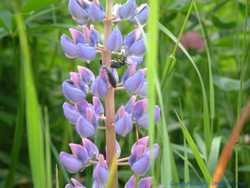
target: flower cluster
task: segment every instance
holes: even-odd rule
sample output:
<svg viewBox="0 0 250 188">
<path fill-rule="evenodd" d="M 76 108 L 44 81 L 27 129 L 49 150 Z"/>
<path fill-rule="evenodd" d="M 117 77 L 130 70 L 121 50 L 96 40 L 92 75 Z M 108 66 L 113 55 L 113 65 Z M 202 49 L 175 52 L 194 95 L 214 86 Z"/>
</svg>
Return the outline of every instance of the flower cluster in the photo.
<svg viewBox="0 0 250 188">
<path fill-rule="evenodd" d="M 101 35 L 90 23 L 103 21 L 106 19 L 104 10 L 98 0 L 69 0 L 68 8 L 71 15 L 78 25 L 76 28 L 70 28 L 69 30 L 71 37 L 64 34 L 61 37 L 61 45 L 66 56 L 72 59 L 79 58 L 88 63 L 96 58 L 98 52 L 102 54 L 107 50 L 112 54 L 111 66 L 101 63 L 97 77 L 91 70 L 82 66 L 78 66 L 78 71 L 69 73 L 69 78 L 62 83 L 62 91 L 67 101 L 63 105 L 64 115 L 73 126 L 82 139 L 82 144 L 68 144 L 72 153 L 60 152 L 60 161 L 64 168 L 70 173 L 74 174 L 82 171 L 90 165 L 94 165 L 93 178 L 93 188 L 103 188 L 107 182 L 109 175 L 108 165 L 104 155 L 100 153 L 96 145 L 89 138 L 94 136 L 98 128 L 106 129 L 99 124 L 106 119 L 103 104 L 103 99 L 107 94 L 110 88 L 126 90 L 131 96 L 127 103 L 119 107 L 115 115 L 114 125 L 117 135 L 124 137 L 128 135 L 135 127 L 137 131 L 142 128 L 148 128 L 147 97 L 146 99 L 147 92 L 146 69 L 141 67 L 146 49 L 142 29 L 147 20 L 149 8 L 147 4 L 137 5 L 135 0 L 129 0 L 124 4 L 117 4 L 113 6 L 112 13 L 112 23 L 115 25 L 106 40 L 107 44 L 103 47 Z M 134 174 L 126 183 L 125 188 L 148 188 L 152 187 L 152 177 L 144 177 L 147 173 L 150 167 L 150 157 L 149 138 L 146 136 L 138 139 L 132 147 L 130 156 L 127 158 L 127 162 Z M 127 20 L 135 25 L 135 29 L 129 33 L 124 38 L 119 28 L 119 23 L 123 20 Z M 70 183 L 65 186 L 67 188 L 85 188 L 78 180 L 72 178 Z M 159 151 L 159 144 L 153 144 L 152 155 L 155 160 L 158 155 Z M 160 108 L 155 106 L 154 120 L 156 125 L 160 117 Z M 125 63 L 128 67 L 120 78 L 116 69 L 124 65 Z M 120 157 L 121 148 L 116 140 L 116 156 Z M 121 63 L 112 56 L 124 59 Z M 87 96 L 92 96 L 92 102 L 87 101 Z M 119 160 L 124 162 L 124 158 Z"/>
</svg>

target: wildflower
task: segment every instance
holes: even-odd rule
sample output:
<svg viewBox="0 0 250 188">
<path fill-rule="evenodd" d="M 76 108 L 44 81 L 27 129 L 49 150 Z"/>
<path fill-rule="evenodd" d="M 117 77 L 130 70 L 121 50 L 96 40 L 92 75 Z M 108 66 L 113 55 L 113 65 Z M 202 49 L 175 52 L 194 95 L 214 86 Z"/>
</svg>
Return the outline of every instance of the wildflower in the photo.
<svg viewBox="0 0 250 188">
<path fill-rule="evenodd" d="M 147 4 L 143 4 L 141 5 L 136 9 L 136 13 L 133 19 L 131 19 L 132 22 L 138 24 L 138 25 L 142 25 L 145 24 L 148 18 L 149 10 L 149 8 Z"/>
<path fill-rule="evenodd" d="M 73 178 L 71 178 L 71 182 L 64 187 L 67 188 L 86 188 L 86 187 L 82 185 L 79 181 Z"/>
<path fill-rule="evenodd" d="M 108 178 L 108 168 L 106 160 L 105 161 L 103 155 L 99 155 L 98 160 L 98 162 L 93 172 L 94 184 L 95 186 L 93 187 L 99 187 L 104 186 Z"/>
<path fill-rule="evenodd" d="M 71 122 L 69 123 L 76 124 L 78 117 L 79 119 L 80 114 L 78 110 L 72 105 L 66 102 L 63 105 L 64 116 Z"/>
<path fill-rule="evenodd" d="M 116 116 L 115 127 L 117 134 L 118 134 L 125 137 L 130 131 L 131 133 L 132 127 L 133 129 L 132 122 L 132 114 L 130 114 L 127 112 L 125 110 L 124 106 L 121 106 L 118 111 Z"/>
<path fill-rule="evenodd" d="M 126 184 L 124 188 L 136 188 L 134 187 L 139 188 L 151 188 L 152 184 L 152 177 L 147 177 L 143 178 L 139 181 L 138 182 L 137 187 L 136 184 L 136 179 L 134 175 L 133 176 L 132 175 Z"/>
<path fill-rule="evenodd" d="M 115 27 L 111 33 L 110 34 L 108 38 L 107 46 L 110 51 L 117 51 L 121 50 L 123 40 L 122 35 L 118 27 Z"/>
<path fill-rule="evenodd" d="M 63 82 L 62 89 L 64 95 L 68 100 L 73 102 L 76 103 L 80 102 L 85 99 L 86 96 L 86 92 L 82 90 L 81 89 L 76 87 L 72 81 L 68 80 L 67 80 Z"/>
<path fill-rule="evenodd" d="M 146 128 L 148 127 L 148 120 L 147 105 L 147 99 L 145 98 L 136 102 L 134 106 L 133 113 L 133 119 L 137 122 L 139 126 Z M 160 108 L 157 106 L 155 106 L 154 115 L 154 120 L 156 124 L 159 120 L 160 116 Z"/>
<path fill-rule="evenodd" d="M 117 13 L 119 18 L 124 19 L 129 19 L 133 17 L 135 15 L 136 11 L 136 1 L 134 0 L 127 0 L 127 2 L 126 3 L 121 5 L 122 6 L 119 6 Z"/>
<path fill-rule="evenodd" d="M 195 32 L 186 32 L 186 34 L 185 32 L 181 38 L 181 44 L 187 49 L 194 49 L 200 51 L 202 51 L 204 48 L 204 42 L 202 38 L 199 33 Z"/>
<path fill-rule="evenodd" d="M 128 161 L 134 173 L 139 176 L 144 176 L 149 169 L 150 167 L 150 149 L 148 145 L 148 137 L 144 137 L 140 139 L 132 146 L 131 153 L 131 154 Z M 153 158 L 156 159 L 158 155 L 159 151 L 159 146 L 158 144 L 154 144 L 152 154 L 153 152 Z"/>
<path fill-rule="evenodd" d="M 138 28 L 131 32 L 126 36 L 124 40 L 126 53 L 127 56 L 135 55 L 136 56 L 143 56 L 145 52 L 145 45 L 144 41 L 140 28 Z"/>
</svg>

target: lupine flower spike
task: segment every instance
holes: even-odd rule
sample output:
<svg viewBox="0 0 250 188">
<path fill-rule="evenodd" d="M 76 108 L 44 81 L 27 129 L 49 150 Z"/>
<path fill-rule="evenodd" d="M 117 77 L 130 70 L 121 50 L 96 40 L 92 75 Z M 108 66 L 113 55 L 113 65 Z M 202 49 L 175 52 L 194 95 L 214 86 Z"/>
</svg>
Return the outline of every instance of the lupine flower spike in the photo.
<svg viewBox="0 0 250 188">
<path fill-rule="evenodd" d="M 128 0 L 121 4 L 116 4 L 111 7 L 113 3 L 108 3 L 106 7 L 108 11 L 105 11 L 99 0 L 68 0 L 68 9 L 70 14 L 77 25 L 70 28 L 68 33 L 61 36 L 60 42 L 65 56 L 71 59 L 79 59 L 86 63 L 90 63 L 99 56 L 98 53 L 102 56 L 99 67 L 97 76 L 89 69 L 79 64 L 77 70 L 70 72 L 68 77 L 62 84 L 62 92 L 66 99 L 62 106 L 65 117 L 74 128 L 77 134 L 81 137 L 82 143 L 69 143 L 70 152 L 61 151 L 59 158 L 62 165 L 69 173 L 74 174 L 80 173 L 86 168 L 93 165 L 92 184 L 92 188 L 104 188 L 109 180 L 111 172 L 109 170 L 112 161 L 108 157 L 111 151 L 117 159 L 117 164 L 130 167 L 133 174 L 125 185 L 125 188 L 152 188 L 152 177 L 145 175 L 149 174 L 151 154 L 156 159 L 159 153 L 160 148 L 158 144 L 154 144 L 151 153 L 149 145 L 149 139 L 140 129 L 148 129 L 147 94 L 146 70 L 142 65 L 146 49 L 144 40 L 143 29 L 144 24 L 146 24 L 149 12 L 149 8 L 147 4 L 137 5 L 136 0 Z M 100 149 L 101 153 L 97 147 L 91 140 L 98 130 L 104 130 L 113 128 L 113 133 L 123 137 L 133 134 L 133 130 L 136 130 L 137 139 L 133 145 L 129 156 L 120 159 L 122 150 L 116 137 L 111 137 L 114 146 L 106 145 L 104 149 Z M 133 95 L 119 107 L 109 106 L 109 100 L 114 100 L 109 94 L 116 90 L 118 86 L 129 95 Z M 134 30 L 128 33 L 123 33 L 121 25 L 124 20 L 129 22 L 135 25 Z M 71 178 L 70 182 L 64 188 L 85 188 L 85 186 L 75 178 Z M 105 32 L 103 36 L 91 25 L 96 22 L 104 22 Z M 155 106 L 154 120 L 156 125 L 160 118 L 160 108 Z M 117 66 L 110 66 L 115 60 L 115 56 L 122 56 L 122 62 Z M 128 65 L 126 69 L 120 71 L 123 75 L 118 75 L 116 68 L 124 67 L 124 65 Z M 116 176 L 114 176 L 111 188 L 115 188 Z M 116 112 L 111 118 L 107 111 Z M 111 131 L 109 129 L 106 133 L 107 138 Z M 102 126 L 105 121 L 107 126 Z M 100 38 L 104 36 L 107 38 Z"/>
</svg>

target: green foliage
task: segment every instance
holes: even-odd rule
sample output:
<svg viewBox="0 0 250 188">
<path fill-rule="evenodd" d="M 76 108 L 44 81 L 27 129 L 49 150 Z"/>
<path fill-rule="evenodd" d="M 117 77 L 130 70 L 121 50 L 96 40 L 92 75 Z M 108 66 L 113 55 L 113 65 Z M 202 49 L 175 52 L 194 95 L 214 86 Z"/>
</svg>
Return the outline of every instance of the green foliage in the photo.
<svg viewBox="0 0 250 188">
<path fill-rule="evenodd" d="M 230 1 L 226 0 L 193 0 L 158 1 L 150 0 L 151 14 L 146 31 L 148 38 L 148 53 L 146 58 L 147 64 L 150 124 L 149 132 L 151 139 L 151 143 L 158 142 L 161 146 L 160 157 L 155 161 L 153 173 L 155 183 L 161 183 L 167 187 L 178 187 L 178 182 L 200 182 L 209 181 L 218 159 L 221 149 L 226 142 L 235 121 L 250 92 L 250 55 L 249 51 L 250 47 L 250 6 L 247 0 Z M 75 133 L 63 116 L 61 107 L 64 100 L 61 93 L 61 82 L 68 77 L 68 72 L 75 70 L 77 65 L 85 63 L 79 60 L 68 60 L 63 54 L 59 44 L 59 38 L 62 33 L 68 33 L 67 28 L 74 25 L 67 10 L 67 1 L 49 0 L 26 0 L 8 1 L 0 1 L 0 85 L 0 184 L 6 188 L 17 187 L 34 187 L 39 188 L 62 187 L 68 179 L 68 175 L 60 165 L 58 161 L 58 152 L 62 150 L 68 150 L 67 142 L 80 142 L 80 138 Z M 226 187 L 230 187 L 229 183 L 236 180 L 250 184 L 249 174 L 250 168 L 250 148 L 246 143 L 250 126 L 246 126 L 234 156 L 230 162 L 225 175 Z M 204 41 L 204 49 L 200 51 L 187 49 L 179 42 L 182 34 L 188 31 L 196 31 L 201 35 Z M 121 139 L 120 143 L 123 153 L 129 154 L 131 145 L 135 140 L 135 135 L 131 134 L 127 139 Z M 161 107 L 161 122 L 155 127 L 152 116 L 154 103 Z M 131 175 L 127 168 L 122 167 L 119 173 L 121 188 Z M 91 185 L 92 168 L 82 174 L 86 185 Z M 119 91 L 116 96 L 119 100 L 117 106 L 127 101 L 127 95 Z M 99 145 L 103 147 L 104 141 L 103 132 L 98 132 L 95 138 Z M 122 23 L 121 28 L 124 35 L 131 30 L 128 25 Z M 99 66 L 97 62 L 87 65 L 93 69 Z M 13 9 L 13 1 L 18 3 L 17 8 Z M 97 29 L 101 31 L 103 26 L 98 25 Z M 143 0 L 136 1 L 143 4 Z M 113 2 L 125 2 L 121 0 Z"/>
</svg>

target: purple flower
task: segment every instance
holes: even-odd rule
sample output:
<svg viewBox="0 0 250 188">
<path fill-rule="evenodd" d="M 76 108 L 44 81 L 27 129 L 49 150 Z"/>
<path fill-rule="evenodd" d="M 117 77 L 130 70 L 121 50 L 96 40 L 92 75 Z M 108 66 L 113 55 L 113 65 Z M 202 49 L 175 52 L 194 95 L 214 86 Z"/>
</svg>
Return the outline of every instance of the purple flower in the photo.
<svg viewBox="0 0 250 188">
<path fill-rule="evenodd" d="M 136 13 L 133 19 L 131 19 L 132 22 L 139 25 L 139 24 L 142 25 L 146 23 L 148 18 L 149 10 L 149 8 L 147 4 L 143 4 L 141 5 L 136 9 Z"/>
<path fill-rule="evenodd" d="M 133 118 L 137 123 L 140 127 L 148 128 L 148 117 L 147 104 L 148 106 L 147 99 L 145 98 L 136 102 L 134 106 L 133 113 Z M 159 106 L 155 106 L 154 119 L 154 120 L 156 124 L 159 120 L 160 118 L 160 110 Z"/>
<path fill-rule="evenodd" d="M 140 176 L 144 176 L 146 174 L 150 167 L 150 150 L 148 144 L 148 137 L 144 137 L 140 139 L 132 146 L 131 153 L 131 154 L 128 161 L 134 173 Z M 155 160 L 158 155 L 159 151 L 159 146 L 158 144 L 154 144 L 153 149 L 153 156 Z"/>
<path fill-rule="evenodd" d="M 88 14 L 89 18 L 93 21 L 102 21 L 104 19 L 105 13 L 99 2 L 99 0 L 93 0 L 88 9 Z"/>
<path fill-rule="evenodd" d="M 75 43 L 73 43 L 73 42 L 67 35 L 63 34 L 61 37 L 61 41 L 60 39 L 61 45 L 65 54 L 65 56 L 67 56 L 69 58 L 77 58 L 78 54 L 77 53 L 77 48 Z"/>
<path fill-rule="evenodd" d="M 140 69 L 125 81 L 124 84 L 125 90 L 126 88 L 129 92 L 133 93 L 137 93 L 143 86 L 145 81 L 145 69 Z"/>
<path fill-rule="evenodd" d="M 134 0 L 127 0 L 127 2 L 119 7 L 118 10 L 118 16 L 122 19 L 129 19 L 133 17 L 135 15 L 136 11 L 136 1 Z"/>
<path fill-rule="evenodd" d="M 140 56 L 130 55 L 132 56 L 128 56 L 126 60 L 128 61 L 126 61 L 128 65 L 129 64 L 141 64 L 142 63 L 144 58 L 142 57 L 144 56 Z"/>
<path fill-rule="evenodd" d="M 82 144 L 84 148 L 86 148 L 87 153 L 88 151 L 88 155 L 89 159 L 91 159 L 95 156 L 98 156 L 99 152 L 97 146 L 90 140 L 86 138 L 82 138 Z"/>
<path fill-rule="evenodd" d="M 129 65 L 129 66 L 127 70 L 126 70 L 121 79 L 122 83 L 123 83 L 130 77 L 134 74 L 135 74 L 137 66 L 137 64 L 133 64 Z"/>
<path fill-rule="evenodd" d="M 125 47 L 126 55 L 129 56 L 133 55 L 136 56 L 143 56 L 145 52 L 145 45 L 143 37 L 140 29 L 138 28 L 131 32 L 126 36 L 124 41 L 125 45 Z"/>
<path fill-rule="evenodd" d="M 99 155 L 98 160 L 98 162 L 93 172 L 93 176 L 95 183 L 95 184 L 99 185 L 103 185 L 104 186 L 108 178 L 108 168 L 106 160 L 105 161 L 103 155 Z"/>
<path fill-rule="evenodd" d="M 138 183 L 136 187 L 136 179 L 134 175 L 133 176 L 132 175 L 126 184 L 124 188 L 136 188 L 134 187 L 139 188 L 151 188 L 152 184 L 152 177 L 148 177 L 142 178 Z"/>
<path fill-rule="evenodd" d="M 78 66 L 77 69 L 78 67 L 79 77 L 80 75 L 80 80 L 81 80 L 89 86 L 94 82 L 95 78 L 95 76 L 92 71 L 87 68 L 82 66 Z"/>
<path fill-rule="evenodd" d="M 96 54 L 96 50 L 95 46 L 96 46 L 99 40 L 99 33 L 95 30 L 93 26 L 90 26 L 90 28 L 86 26 L 83 30 L 83 33 L 73 28 L 70 28 L 69 30 L 71 34 L 72 38 L 72 40 L 67 36 L 63 34 L 61 38 L 61 45 L 63 49 L 66 56 L 70 58 L 77 58 L 79 57 L 85 60 L 89 61 L 95 58 Z"/>
<path fill-rule="evenodd" d="M 72 40 L 74 44 L 82 43 L 86 43 L 86 40 L 83 33 L 79 31 L 74 28 L 69 28 L 69 32 L 71 33 Z"/>
<path fill-rule="evenodd" d="M 87 0 L 69 0 L 68 7 L 69 11 L 73 18 L 78 24 L 83 25 L 87 24 L 89 20 L 88 15 L 88 10 L 87 10 L 90 4 L 91 3 Z"/>
<path fill-rule="evenodd" d="M 134 175 L 130 177 L 127 183 L 126 183 L 124 188 L 135 188 L 136 180 L 135 176 Z"/>
<path fill-rule="evenodd" d="M 84 60 L 90 61 L 94 59 L 96 56 L 96 48 L 91 46 L 87 44 L 83 44 L 79 43 L 78 45 L 77 43 L 77 50 L 78 56 Z"/>
<path fill-rule="evenodd" d="M 113 51 L 117 51 L 121 50 L 122 45 L 123 41 L 123 38 L 121 33 L 118 27 L 115 27 L 111 33 L 110 34 L 107 40 L 107 46 L 109 50 Z"/>
<path fill-rule="evenodd" d="M 60 161 L 63 166 L 68 172 L 73 173 L 77 173 L 83 169 L 85 167 L 81 160 L 79 159 L 75 156 L 65 152 L 61 152 L 59 156 Z"/>
<path fill-rule="evenodd" d="M 126 112 L 131 113 L 133 112 L 133 109 L 136 102 L 136 96 L 135 95 L 131 96 L 131 97 L 125 106 L 125 108 Z"/>
<path fill-rule="evenodd" d="M 80 116 L 77 121 L 76 126 L 76 130 L 80 136 L 85 137 L 90 137 L 94 135 L 96 130 L 96 128 L 98 124 L 95 112 L 90 108 L 86 108 L 86 114 L 83 115 L 85 116 Z"/>
<path fill-rule="evenodd" d="M 116 115 L 115 127 L 116 133 L 124 137 L 130 132 L 131 132 L 133 127 L 132 120 L 132 114 L 130 114 L 127 112 L 125 110 L 124 106 L 121 106 Z"/>
<path fill-rule="evenodd" d="M 71 182 L 64 187 L 67 188 L 86 188 L 86 187 L 82 185 L 79 181 L 73 178 L 71 178 Z"/>
<path fill-rule="evenodd" d="M 95 80 L 92 85 L 92 91 L 94 95 L 98 97 L 102 97 L 107 95 L 109 85 L 106 74 L 106 70 L 102 67 L 101 66 L 99 73 L 99 75 Z"/>
<path fill-rule="evenodd" d="M 141 179 L 138 184 L 138 188 L 151 188 L 152 184 L 152 177 L 145 177 Z"/>
<path fill-rule="evenodd" d="M 82 90 L 78 88 L 74 85 L 72 81 L 68 80 L 67 80 L 63 82 L 62 86 L 62 90 L 65 97 L 69 100 L 75 103 L 81 102 L 81 101 L 85 99 L 86 95 L 86 93 Z"/>
<path fill-rule="evenodd" d="M 99 1 L 97 0 L 92 1 L 86 0 L 69 0 L 68 8 L 73 18 L 78 24 L 83 25 L 87 25 L 90 20 L 93 21 L 102 21 L 104 18 L 104 14 L 105 14 L 103 9 L 100 5 Z"/>
<path fill-rule="evenodd" d="M 94 96 L 93 96 L 92 100 L 93 102 L 93 106 L 96 113 L 96 114 L 100 115 L 104 114 L 104 108 L 102 104 L 100 99 L 98 97 Z"/>
<path fill-rule="evenodd" d="M 79 119 L 80 114 L 76 107 L 75 107 L 72 105 L 66 102 L 63 105 L 64 116 L 70 121 L 70 123 L 74 124 L 75 125 L 77 121 L 78 117 Z"/>
<path fill-rule="evenodd" d="M 76 156 L 85 166 L 88 162 L 89 158 L 87 150 L 81 145 L 72 143 L 68 145 L 70 146 L 70 147 L 73 155 Z"/>
</svg>

